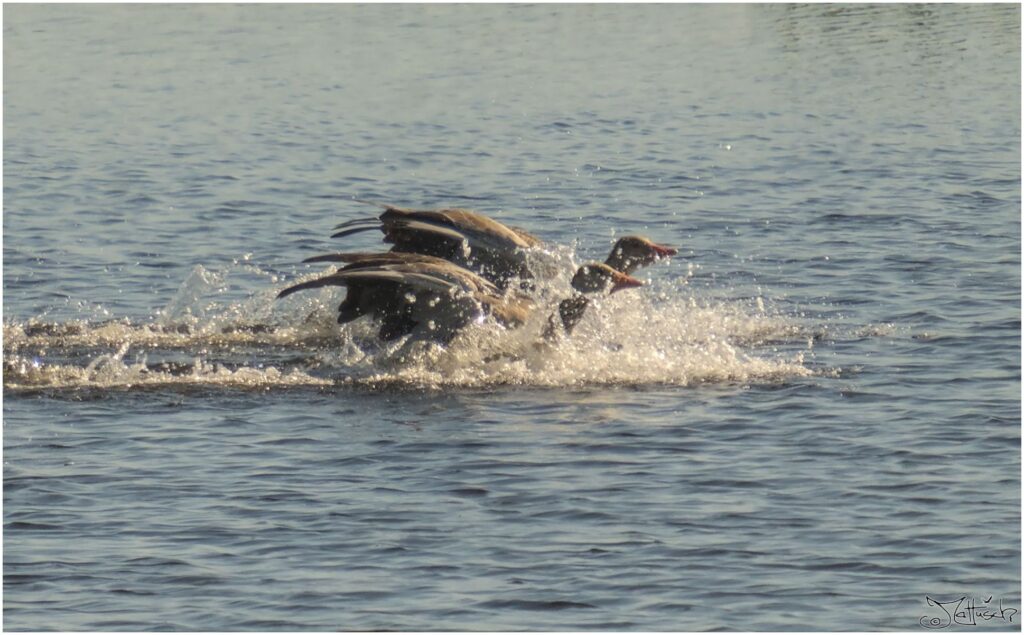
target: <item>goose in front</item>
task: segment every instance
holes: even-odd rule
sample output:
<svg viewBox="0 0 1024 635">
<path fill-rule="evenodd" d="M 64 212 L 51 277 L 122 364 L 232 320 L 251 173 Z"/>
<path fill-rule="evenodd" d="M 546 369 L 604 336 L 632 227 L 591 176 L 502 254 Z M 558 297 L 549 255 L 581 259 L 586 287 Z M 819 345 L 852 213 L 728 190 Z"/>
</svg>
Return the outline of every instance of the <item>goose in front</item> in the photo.
<svg viewBox="0 0 1024 635">
<path fill-rule="evenodd" d="M 536 309 L 535 304 L 529 297 L 517 292 L 503 294 L 496 285 L 475 273 L 439 258 L 418 254 L 411 258 L 406 254 L 379 254 L 353 262 L 332 274 L 285 288 L 277 296 L 281 298 L 302 290 L 330 286 L 347 287 L 346 299 L 339 305 L 338 323 L 346 323 L 365 315 L 371 315 L 380 321 L 379 337 L 386 342 L 406 335 L 448 343 L 466 326 L 492 317 L 506 328 L 520 327 Z M 591 296 L 614 293 L 627 288 L 642 286 L 642 282 L 601 263 L 591 263 L 581 266 L 572 280 L 573 294 L 561 302 L 545 333 L 546 338 L 554 337 L 559 330 L 569 334 L 585 314 Z"/>
</svg>

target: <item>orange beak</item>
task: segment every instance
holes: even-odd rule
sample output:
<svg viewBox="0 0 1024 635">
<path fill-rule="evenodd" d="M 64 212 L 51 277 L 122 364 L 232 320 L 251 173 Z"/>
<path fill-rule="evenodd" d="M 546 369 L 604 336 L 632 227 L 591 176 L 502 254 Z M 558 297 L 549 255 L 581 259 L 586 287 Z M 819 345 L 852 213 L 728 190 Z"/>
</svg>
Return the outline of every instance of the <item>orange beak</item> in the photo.
<svg viewBox="0 0 1024 635">
<path fill-rule="evenodd" d="M 676 255 L 679 251 L 677 249 L 652 243 L 651 248 L 654 252 L 658 258 L 664 258 Z"/>
<path fill-rule="evenodd" d="M 643 282 L 633 277 L 626 274 L 617 272 L 613 279 L 613 285 L 611 289 L 610 294 L 623 289 L 639 287 L 644 285 Z"/>
</svg>

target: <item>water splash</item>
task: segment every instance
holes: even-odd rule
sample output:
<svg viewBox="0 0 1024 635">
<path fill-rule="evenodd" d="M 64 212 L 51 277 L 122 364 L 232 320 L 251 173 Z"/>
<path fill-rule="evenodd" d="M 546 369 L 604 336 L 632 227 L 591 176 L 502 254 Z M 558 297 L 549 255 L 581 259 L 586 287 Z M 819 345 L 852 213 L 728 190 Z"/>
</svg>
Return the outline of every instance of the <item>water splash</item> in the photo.
<svg viewBox="0 0 1024 635">
<path fill-rule="evenodd" d="M 228 386 L 263 390 L 282 386 L 344 386 L 422 388 L 472 388 L 492 386 L 557 387 L 596 385 L 693 385 L 723 382 L 776 382 L 814 374 L 804 361 L 814 342 L 801 320 L 766 310 L 762 299 L 730 301 L 705 298 L 686 284 L 695 271 L 691 265 L 680 278 L 661 277 L 648 288 L 619 293 L 595 302 L 572 335 L 549 343 L 540 336 L 558 300 L 568 293 L 571 253 L 556 253 L 546 265 L 558 274 L 536 290 L 540 307 L 525 326 L 511 331 L 491 322 L 470 326 L 448 346 L 406 339 L 384 344 L 376 339 L 376 326 L 366 317 L 340 328 L 335 321 L 337 304 L 344 296 L 344 289 L 329 288 L 274 301 L 279 284 L 253 290 L 241 300 L 226 301 L 231 275 L 254 266 L 240 263 L 219 272 L 196 266 L 169 304 L 151 320 L 5 321 L 4 326 L 4 385 L 6 389 Z M 298 276 L 298 282 L 321 274 L 318 270 Z M 276 283 L 276 276 L 255 270 Z"/>
</svg>

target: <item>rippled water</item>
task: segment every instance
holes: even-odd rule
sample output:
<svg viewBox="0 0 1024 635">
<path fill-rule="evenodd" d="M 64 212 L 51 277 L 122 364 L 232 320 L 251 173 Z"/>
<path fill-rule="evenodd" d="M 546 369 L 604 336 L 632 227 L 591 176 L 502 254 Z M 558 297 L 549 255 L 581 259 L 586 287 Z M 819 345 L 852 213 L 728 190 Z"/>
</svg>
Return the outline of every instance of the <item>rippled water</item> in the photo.
<svg viewBox="0 0 1024 635">
<path fill-rule="evenodd" d="M 4 625 L 8 630 L 303 629 L 904 630 L 942 623 L 942 603 L 965 596 L 1009 610 L 983 627 L 1020 630 L 1020 585 L 1020 6 L 1011 5 L 570 5 L 11 6 L 4 9 Z M 681 249 L 681 256 L 642 271 L 649 285 L 603 300 L 568 341 L 535 347 L 543 316 L 516 332 L 479 324 L 446 348 L 408 342 L 380 345 L 366 322 L 338 329 L 332 314 L 344 291 L 322 290 L 273 301 L 278 289 L 325 270 L 299 261 L 335 248 L 374 249 L 379 235 L 329 240 L 333 224 L 375 213 L 353 197 L 421 207 L 456 205 L 480 210 L 548 240 L 563 268 L 605 255 L 616 236 L 637 232 Z M 544 291 L 565 291 L 565 275 Z"/>
</svg>

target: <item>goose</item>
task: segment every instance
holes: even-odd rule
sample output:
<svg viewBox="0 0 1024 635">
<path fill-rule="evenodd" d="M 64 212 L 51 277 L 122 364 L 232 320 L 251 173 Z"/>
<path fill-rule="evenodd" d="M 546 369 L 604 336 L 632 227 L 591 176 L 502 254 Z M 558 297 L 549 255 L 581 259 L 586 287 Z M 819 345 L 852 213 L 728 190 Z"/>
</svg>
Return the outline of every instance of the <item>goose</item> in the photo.
<svg viewBox="0 0 1024 635">
<path fill-rule="evenodd" d="M 346 299 L 339 305 L 338 323 L 346 323 L 365 315 L 372 315 L 382 322 L 377 336 L 386 342 L 410 334 L 444 343 L 450 342 L 465 326 L 491 316 L 504 327 L 515 328 L 525 323 L 535 308 L 533 301 L 521 293 L 503 294 L 495 284 L 467 269 L 440 259 L 431 260 L 407 259 L 405 254 L 367 255 L 372 256 L 350 264 L 334 273 L 280 290 L 277 297 L 282 298 L 302 290 L 332 286 L 347 287 Z M 568 335 L 582 318 L 589 303 L 588 296 L 618 291 L 644 285 L 641 281 L 601 263 L 588 263 L 579 268 L 572 281 L 573 295 L 559 303 L 558 316 L 563 331 Z M 544 334 L 547 339 L 556 336 L 558 323 L 553 315 Z"/>
<path fill-rule="evenodd" d="M 524 230 L 505 225 L 485 215 L 469 210 L 454 208 L 431 210 L 406 209 L 386 204 L 368 203 L 383 207 L 385 211 L 376 219 L 359 219 L 339 224 L 331 237 L 342 237 L 378 228 L 384 235 L 384 242 L 392 244 L 392 251 L 423 254 L 448 260 L 477 272 L 503 289 L 514 279 L 529 279 L 535 277 L 526 264 L 527 250 L 543 247 L 543 241 Z M 629 275 L 638 268 L 679 253 L 676 249 L 658 244 L 642 236 L 625 236 L 616 242 L 604 264 Z M 344 253 L 317 256 L 304 262 L 348 262 Z"/>
</svg>

